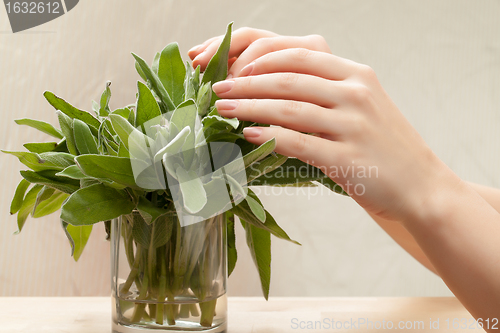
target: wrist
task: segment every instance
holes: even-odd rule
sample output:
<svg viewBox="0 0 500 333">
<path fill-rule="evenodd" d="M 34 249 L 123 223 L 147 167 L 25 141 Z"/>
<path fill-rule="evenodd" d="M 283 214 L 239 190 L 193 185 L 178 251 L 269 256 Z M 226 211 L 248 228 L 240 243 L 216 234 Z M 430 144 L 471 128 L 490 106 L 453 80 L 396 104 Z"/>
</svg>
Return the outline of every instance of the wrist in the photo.
<svg viewBox="0 0 500 333">
<path fill-rule="evenodd" d="M 404 218 L 400 220 L 405 228 L 410 229 L 417 227 L 429 226 L 436 228 L 442 223 L 450 220 L 453 213 L 456 209 L 456 204 L 460 201 L 459 198 L 469 191 L 470 187 L 447 166 L 434 155 L 434 161 L 428 165 L 433 165 L 430 169 L 429 176 L 419 183 L 409 195 L 407 208 L 403 213 Z"/>
</svg>

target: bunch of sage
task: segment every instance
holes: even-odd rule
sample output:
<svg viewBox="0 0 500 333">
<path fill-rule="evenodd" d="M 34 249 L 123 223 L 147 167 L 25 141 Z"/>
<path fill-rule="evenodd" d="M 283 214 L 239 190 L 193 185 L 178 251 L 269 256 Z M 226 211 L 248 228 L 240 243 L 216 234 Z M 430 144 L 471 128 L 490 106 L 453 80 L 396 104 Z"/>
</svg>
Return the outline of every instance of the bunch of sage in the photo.
<svg viewBox="0 0 500 333">
<path fill-rule="evenodd" d="M 181 227 L 175 219 L 169 217 L 176 208 L 174 202 L 176 196 L 187 214 L 197 214 L 211 208 L 206 215 L 213 219 L 214 212 L 224 213 L 227 235 L 228 273 L 233 272 L 237 259 L 234 228 L 236 215 L 246 231 L 246 241 L 259 273 L 264 297 L 268 298 L 271 272 L 271 235 L 293 242 L 264 207 L 249 185 L 294 186 L 314 186 L 316 181 L 340 193 L 341 189 L 318 169 L 303 162 L 273 152 L 276 143 L 274 139 L 259 146 L 247 142 L 242 134 L 244 127 L 263 125 L 221 117 L 214 106 L 217 96 L 212 92 L 211 85 L 225 79 L 227 75 L 232 24 L 229 24 L 222 43 L 203 73 L 182 60 L 177 43 L 172 43 L 157 53 L 151 66 L 139 56 L 133 54 L 137 71 L 145 83 L 138 82 L 137 102 L 111 111 L 109 104 L 111 96 L 110 83 L 107 83 L 99 101 L 92 104 L 93 113 L 78 109 L 51 92 L 44 92 L 45 99 L 56 109 L 60 129 L 40 120 L 24 119 L 15 120 L 17 124 L 30 126 L 55 138 L 54 142 L 30 143 L 23 144 L 27 151 L 3 151 L 17 157 L 29 170 L 21 171 L 22 179 L 16 189 L 10 210 L 11 215 L 17 213 L 18 233 L 22 230 L 28 217 L 38 218 L 61 210 L 60 217 L 62 227 L 70 242 L 74 259 L 78 260 L 90 236 L 93 224 L 104 221 L 109 234 L 109 221 L 122 215 L 130 220 L 131 229 L 124 231 L 128 249 L 128 258 L 131 268 L 142 266 L 157 270 L 149 281 L 139 280 L 133 269 L 123 288 L 126 293 L 133 282 L 143 286 L 140 296 L 164 299 L 180 291 L 184 275 L 175 268 L 167 283 L 167 268 L 163 265 L 148 267 L 148 249 L 153 248 L 158 253 L 168 253 L 192 275 L 194 268 L 182 255 L 190 251 L 168 252 L 179 238 Z M 202 148 L 212 143 L 229 143 L 239 148 L 242 157 L 244 180 L 199 171 L 207 168 L 202 159 Z M 149 177 L 140 183 L 134 171 L 134 165 L 145 170 L 152 167 L 149 174 L 173 177 L 180 185 L 173 188 L 159 178 Z M 212 188 L 218 184 L 230 187 L 233 194 L 229 208 L 217 203 L 217 194 Z M 163 323 L 162 311 L 148 314 L 138 306 L 134 321 L 147 314 Z M 201 228 L 198 233 L 206 238 L 211 233 L 211 223 L 201 226 L 194 224 L 182 228 Z M 227 159 L 220 163 L 227 169 L 231 167 L 231 161 Z M 141 223 L 134 223 L 134 214 L 140 217 Z M 204 299 L 204 291 L 199 289 L 200 300 Z M 139 255 L 141 247 L 147 255 Z M 307 172 L 296 172 L 300 167 Z M 204 174 L 203 178 L 192 175 Z M 154 161 L 149 166 L 145 161 Z M 175 319 L 167 316 L 168 322 Z"/>
</svg>

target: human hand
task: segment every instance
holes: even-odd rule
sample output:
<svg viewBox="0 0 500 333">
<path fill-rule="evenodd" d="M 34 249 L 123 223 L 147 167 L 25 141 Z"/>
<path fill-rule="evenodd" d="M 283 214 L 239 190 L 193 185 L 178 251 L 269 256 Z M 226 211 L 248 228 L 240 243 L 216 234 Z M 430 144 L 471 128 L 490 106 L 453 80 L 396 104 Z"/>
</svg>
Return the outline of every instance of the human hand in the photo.
<svg viewBox="0 0 500 333">
<path fill-rule="evenodd" d="M 367 66 L 332 55 L 324 39 L 316 35 L 301 37 L 283 37 L 267 31 L 245 28 L 235 31 L 232 39 L 230 55 L 232 65 L 229 71 L 230 79 L 214 84 L 213 90 L 222 99 L 216 102 L 219 113 L 224 116 L 261 123 L 276 125 L 281 127 L 254 127 L 245 129 L 244 133 L 247 140 L 258 145 L 274 137 L 277 141 L 276 152 L 295 157 L 318 167 L 342 187 L 355 200 L 370 213 L 392 220 L 405 221 L 421 213 L 424 206 L 436 192 L 456 186 L 461 180 L 439 160 L 401 113 L 381 86 L 373 70 Z M 195 66 L 199 65 L 204 68 L 220 43 L 221 36 L 209 40 L 196 49 L 189 52 Z"/>
</svg>

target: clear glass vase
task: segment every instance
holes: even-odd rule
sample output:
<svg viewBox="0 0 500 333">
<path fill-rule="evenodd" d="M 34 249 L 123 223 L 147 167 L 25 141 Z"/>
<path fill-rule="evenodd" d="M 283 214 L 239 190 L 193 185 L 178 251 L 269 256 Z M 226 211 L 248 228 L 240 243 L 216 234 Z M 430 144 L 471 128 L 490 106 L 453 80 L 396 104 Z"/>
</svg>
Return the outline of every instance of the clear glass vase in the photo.
<svg viewBox="0 0 500 333">
<path fill-rule="evenodd" d="M 175 212 L 161 216 L 150 225 L 139 213 L 135 211 L 112 221 L 111 239 L 112 275 L 112 298 L 113 302 L 112 329 L 113 333 L 122 333 L 143 332 L 149 330 L 156 332 L 181 332 L 190 331 L 213 332 L 226 332 L 227 310 L 226 282 L 227 278 L 226 230 L 224 213 L 201 222 L 182 227 Z"/>
</svg>

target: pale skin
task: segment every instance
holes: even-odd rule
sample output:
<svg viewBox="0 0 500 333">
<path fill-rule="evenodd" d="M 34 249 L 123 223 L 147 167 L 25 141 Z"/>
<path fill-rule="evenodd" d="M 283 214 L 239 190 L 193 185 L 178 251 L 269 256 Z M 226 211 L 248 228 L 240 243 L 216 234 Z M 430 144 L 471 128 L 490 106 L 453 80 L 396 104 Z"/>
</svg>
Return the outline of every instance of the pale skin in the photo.
<svg viewBox="0 0 500 333">
<path fill-rule="evenodd" d="M 228 79 L 214 85 L 213 90 L 221 99 L 216 104 L 220 115 L 278 126 L 244 129 L 245 138 L 252 143 L 260 144 L 274 137 L 277 141 L 276 152 L 299 159 L 320 168 L 351 195 L 394 240 L 426 267 L 440 276 L 450 289 L 475 318 L 489 319 L 500 318 L 500 190 L 466 182 L 461 179 L 439 159 L 405 118 L 384 90 L 370 67 L 333 55 L 322 36 L 288 37 L 257 29 L 243 28 L 234 31 L 230 52 L 230 67 Z M 203 70 L 221 42 L 221 37 L 215 37 L 188 51 L 194 66 L 200 65 Z M 366 167 L 377 166 L 378 177 L 359 178 L 332 172 L 342 166 Z M 358 196 L 355 185 L 363 187 L 364 193 Z"/>
</svg>

